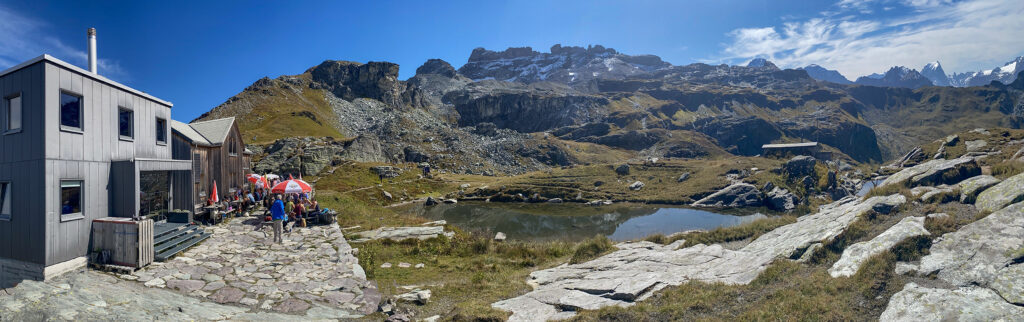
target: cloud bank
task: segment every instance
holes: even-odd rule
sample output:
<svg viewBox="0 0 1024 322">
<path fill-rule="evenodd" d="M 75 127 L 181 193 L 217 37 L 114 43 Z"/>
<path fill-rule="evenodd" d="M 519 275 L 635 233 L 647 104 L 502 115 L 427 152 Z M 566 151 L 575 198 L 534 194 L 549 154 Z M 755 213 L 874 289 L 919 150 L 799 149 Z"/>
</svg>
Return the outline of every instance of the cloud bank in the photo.
<svg viewBox="0 0 1024 322">
<path fill-rule="evenodd" d="M 842 0 L 835 4 L 833 11 L 822 12 L 819 16 L 800 21 L 787 22 L 780 26 L 735 29 L 728 34 L 730 42 L 726 44 L 719 61 L 737 63 L 756 57 L 767 58 L 781 67 L 792 68 L 815 64 L 838 70 L 850 79 L 885 70 L 894 65 L 901 65 L 917 69 L 930 61 L 940 60 L 947 72 L 962 72 L 988 69 L 1000 65 L 1024 53 L 1024 37 L 1019 36 L 1024 27 L 1024 0 L 969 0 L 961 1 L 939 0 Z"/>
</svg>

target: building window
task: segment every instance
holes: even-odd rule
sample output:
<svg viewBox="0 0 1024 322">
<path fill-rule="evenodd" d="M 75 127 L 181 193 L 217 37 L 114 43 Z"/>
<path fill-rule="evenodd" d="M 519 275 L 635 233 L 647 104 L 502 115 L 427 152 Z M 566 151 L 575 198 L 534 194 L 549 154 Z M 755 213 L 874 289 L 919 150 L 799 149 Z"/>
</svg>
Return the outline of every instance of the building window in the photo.
<svg viewBox="0 0 1024 322">
<path fill-rule="evenodd" d="M 61 219 L 75 219 L 83 217 L 82 206 L 83 195 L 82 190 L 83 181 L 79 180 L 61 180 Z"/>
<path fill-rule="evenodd" d="M 61 92 L 60 103 L 61 108 L 60 112 L 61 124 L 62 127 L 71 129 L 82 130 L 82 117 L 83 115 L 82 96 L 65 92 Z"/>
<path fill-rule="evenodd" d="M 5 100 L 6 101 L 5 118 L 5 131 L 16 131 L 21 129 L 22 123 L 22 98 L 20 93 L 8 96 Z"/>
<path fill-rule="evenodd" d="M 130 139 L 134 138 L 134 115 L 133 110 L 121 107 L 119 107 L 118 119 L 119 127 L 119 137 L 123 139 Z"/>
<path fill-rule="evenodd" d="M 230 141 L 228 146 L 229 148 L 229 153 L 232 157 L 233 156 L 237 155 L 237 146 L 236 142 L 232 141 Z"/>
<path fill-rule="evenodd" d="M 166 143 L 166 133 L 167 135 L 166 126 L 166 120 L 162 118 L 156 118 L 156 141 L 159 143 Z"/>
<path fill-rule="evenodd" d="M 193 155 L 193 175 L 195 183 L 199 183 L 201 182 L 202 170 L 201 155 L 197 153 Z"/>
<path fill-rule="evenodd" d="M 0 219 L 6 220 L 10 220 L 12 212 L 11 209 L 11 186 L 9 182 L 0 182 Z"/>
</svg>

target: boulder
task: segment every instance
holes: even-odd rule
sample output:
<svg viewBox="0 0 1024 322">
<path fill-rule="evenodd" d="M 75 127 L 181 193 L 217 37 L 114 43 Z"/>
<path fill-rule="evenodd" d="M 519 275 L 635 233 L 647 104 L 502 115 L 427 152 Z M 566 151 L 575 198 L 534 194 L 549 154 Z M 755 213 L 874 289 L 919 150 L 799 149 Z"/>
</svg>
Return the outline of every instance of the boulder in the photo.
<svg viewBox="0 0 1024 322">
<path fill-rule="evenodd" d="M 878 319 L 882 321 L 1001 321 L 1020 320 L 1024 313 L 1024 308 L 1012 305 L 1003 300 L 1000 296 L 990 289 L 974 287 L 967 287 L 955 289 L 943 289 L 922 287 L 912 282 L 906 285 L 904 289 L 892 296 L 885 310 Z"/>
<path fill-rule="evenodd" d="M 390 192 L 384 191 L 382 189 L 382 196 L 387 200 L 392 200 L 393 198 L 392 194 L 388 193 Z"/>
<path fill-rule="evenodd" d="M 546 201 L 549 203 L 563 203 L 563 199 L 559 198 L 553 198 Z"/>
<path fill-rule="evenodd" d="M 685 181 L 689 179 L 691 175 L 689 172 L 687 172 L 682 174 L 677 178 L 677 182 L 681 182 Z"/>
<path fill-rule="evenodd" d="M 442 226 L 420 226 L 418 227 L 382 227 L 375 230 L 360 232 L 361 237 L 358 241 L 385 239 L 397 241 L 413 238 L 423 240 L 436 237 L 445 233 Z"/>
<path fill-rule="evenodd" d="M 955 191 L 953 186 L 945 185 L 940 185 L 928 191 L 921 194 L 920 199 L 922 202 L 929 203 L 940 203 L 944 202 L 949 201 L 949 199 Z"/>
<path fill-rule="evenodd" d="M 794 209 L 799 202 L 799 198 L 787 190 L 779 187 L 774 187 L 766 194 L 765 198 L 768 206 L 774 210 L 781 211 L 788 211 Z"/>
<path fill-rule="evenodd" d="M 930 235 L 924 226 L 925 217 L 907 217 L 869 241 L 856 243 L 846 248 L 843 252 L 841 257 L 829 270 L 829 274 L 833 277 L 848 277 L 854 275 L 859 269 L 861 265 L 871 257 L 878 254 L 889 250 L 898 243 L 908 238 L 924 235 Z"/>
<path fill-rule="evenodd" d="M 1010 204 L 1024 200 L 1024 173 L 1006 179 L 981 192 L 976 198 L 975 205 L 979 210 L 992 212 L 1000 209 Z"/>
<path fill-rule="evenodd" d="M 978 195 L 983 191 L 999 183 L 1000 180 L 989 175 L 980 175 L 965 180 L 957 184 L 957 187 L 961 193 L 960 198 L 960 203 L 973 203 Z"/>
<path fill-rule="evenodd" d="M 629 175 L 630 173 L 630 165 L 628 164 L 622 164 L 615 168 L 615 172 L 619 175 Z"/>
<path fill-rule="evenodd" d="M 631 190 L 637 191 L 642 189 L 645 185 L 643 182 L 639 181 L 636 181 L 631 184 L 627 187 Z"/>
<path fill-rule="evenodd" d="M 741 183 L 735 183 L 693 203 L 691 206 L 696 207 L 755 207 L 763 205 L 763 196 L 760 190 L 754 185 L 740 182 Z"/>
<path fill-rule="evenodd" d="M 494 238 L 495 241 L 505 241 L 507 237 L 506 238 L 506 234 L 502 232 L 497 232 Z"/>
<path fill-rule="evenodd" d="M 959 136 L 954 134 L 955 135 L 950 135 L 946 137 L 943 141 L 944 146 L 952 146 L 956 145 L 959 140 Z"/>
<path fill-rule="evenodd" d="M 417 289 L 407 293 L 400 294 L 395 297 L 397 301 L 409 302 L 416 303 L 420 305 L 425 305 L 428 301 L 431 296 L 431 290 L 423 290 Z"/>
<path fill-rule="evenodd" d="M 439 204 L 439 202 L 435 199 L 432 197 L 427 197 L 425 203 L 426 206 L 431 206 Z"/>
<path fill-rule="evenodd" d="M 974 140 L 972 141 L 966 141 L 965 144 L 967 151 L 970 152 L 980 151 L 982 149 L 986 146 L 987 146 L 987 142 L 984 140 Z"/>
<path fill-rule="evenodd" d="M 795 156 L 783 165 L 783 169 L 788 176 L 793 178 L 813 175 L 815 172 L 814 168 L 817 161 L 813 156 Z"/>
<path fill-rule="evenodd" d="M 902 170 L 890 176 L 878 186 L 881 187 L 897 184 L 902 184 L 911 187 L 926 185 L 951 184 L 955 184 L 967 178 L 973 177 L 981 174 L 981 170 L 974 158 L 970 157 L 960 157 L 960 158 L 948 160 L 944 159 L 932 160 Z"/>
</svg>

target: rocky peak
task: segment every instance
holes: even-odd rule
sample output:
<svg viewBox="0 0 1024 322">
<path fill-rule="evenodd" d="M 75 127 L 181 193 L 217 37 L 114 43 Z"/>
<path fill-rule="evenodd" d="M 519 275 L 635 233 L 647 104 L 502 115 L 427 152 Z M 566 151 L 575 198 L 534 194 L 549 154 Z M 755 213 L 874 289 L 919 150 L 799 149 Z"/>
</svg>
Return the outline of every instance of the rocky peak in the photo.
<svg viewBox="0 0 1024 322">
<path fill-rule="evenodd" d="M 933 84 L 939 86 L 950 86 L 950 81 L 949 76 L 946 74 L 941 65 L 938 61 L 934 61 L 925 65 L 922 69 L 920 73 L 927 78 L 932 81 Z"/>
<path fill-rule="evenodd" d="M 927 78 L 917 71 L 903 66 L 894 66 L 887 71 L 881 78 L 874 78 L 870 76 L 861 77 L 857 79 L 856 84 L 875 86 L 892 87 L 902 87 L 915 89 L 920 87 L 933 85 L 932 81 Z"/>
<path fill-rule="evenodd" d="M 797 68 L 803 70 L 807 72 L 809 76 L 817 80 L 830 82 L 840 84 L 849 84 L 853 83 L 836 70 L 830 70 L 816 64 L 812 64 L 802 68 Z"/>
<path fill-rule="evenodd" d="M 311 88 L 325 89 L 330 91 L 340 98 L 350 101 L 357 98 L 369 98 L 379 100 L 394 106 L 422 106 L 422 100 L 415 87 L 410 87 L 398 80 L 399 65 L 388 62 L 370 62 L 363 64 L 357 62 L 328 60 L 307 71 L 312 77 Z"/>
<path fill-rule="evenodd" d="M 514 47 L 498 52 L 480 48 L 474 49 L 467 63 L 459 69 L 458 73 L 475 80 L 491 79 L 527 83 L 547 81 L 569 84 L 583 82 L 592 79 L 621 79 L 632 76 L 643 75 L 672 66 L 653 55 L 626 55 L 600 45 L 596 45 L 585 47 L 556 45 L 552 46 L 549 53 L 536 52 L 530 47 Z"/>
<path fill-rule="evenodd" d="M 760 68 L 779 69 L 776 65 L 764 58 L 754 58 L 745 66 L 747 67 Z"/>
<path fill-rule="evenodd" d="M 445 61 L 441 59 L 429 59 L 421 66 L 416 70 L 416 75 L 436 74 L 451 78 L 456 76 L 456 71 L 452 65 Z"/>
</svg>

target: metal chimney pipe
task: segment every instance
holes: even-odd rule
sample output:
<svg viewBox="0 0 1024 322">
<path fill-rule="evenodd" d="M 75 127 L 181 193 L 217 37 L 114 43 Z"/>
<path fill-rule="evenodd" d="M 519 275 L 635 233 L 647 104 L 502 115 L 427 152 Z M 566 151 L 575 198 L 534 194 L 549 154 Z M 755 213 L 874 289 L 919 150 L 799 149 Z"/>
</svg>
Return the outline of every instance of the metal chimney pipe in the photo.
<svg viewBox="0 0 1024 322">
<path fill-rule="evenodd" d="M 96 28 L 88 28 L 88 39 L 89 43 L 88 46 L 89 52 L 88 61 L 89 67 L 89 71 L 93 73 L 97 73 L 97 60 L 96 37 Z"/>
</svg>

